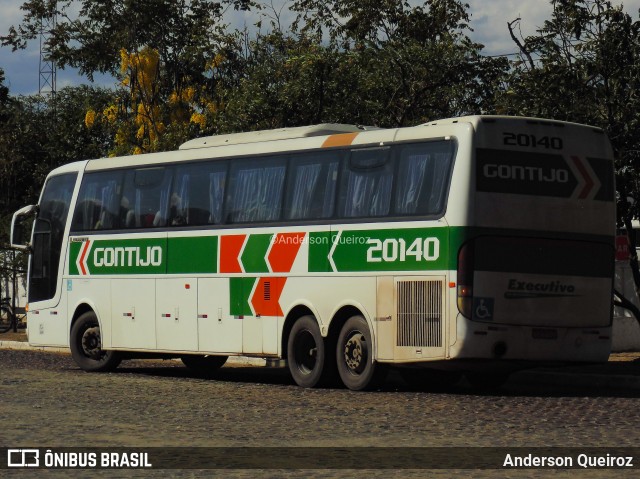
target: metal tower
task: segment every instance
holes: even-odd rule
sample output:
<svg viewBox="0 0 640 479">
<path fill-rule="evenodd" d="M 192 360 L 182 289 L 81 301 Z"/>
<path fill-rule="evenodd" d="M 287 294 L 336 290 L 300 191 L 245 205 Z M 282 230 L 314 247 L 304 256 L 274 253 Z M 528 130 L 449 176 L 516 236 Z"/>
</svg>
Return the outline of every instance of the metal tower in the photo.
<svg viewBox="0 0 640 479">
<path fill-rule="evenodd" d="M 55 96 L 56 90 L 56 66 L 55 61 L 50 59 L 48 46 L 48 42 L 56 25 L 57 17 L 56 1 L 52 0 L 51 5 L 50 14 L 47 16 L 43 15 L 40 20 L 40 37 L 39 82 L 39 94 Z"/>
</svg>

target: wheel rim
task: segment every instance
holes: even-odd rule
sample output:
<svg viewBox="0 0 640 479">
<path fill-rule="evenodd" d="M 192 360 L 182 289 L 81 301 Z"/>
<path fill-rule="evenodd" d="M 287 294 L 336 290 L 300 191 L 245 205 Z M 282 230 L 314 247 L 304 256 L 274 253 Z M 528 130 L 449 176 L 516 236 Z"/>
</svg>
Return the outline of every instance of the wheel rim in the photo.
<svg viewBox="0 0 640 479">
<path fill-rule="evenodd" d="M 301 330 L 296 336 L 294 346 L 294 357 L 295 363 L 298 369 L 305 374 L 308 374 L 312 372 L 316 366 L 318 349 L 314 338 L 310 330 Z"/>
<path fill-rule="evenodd" d="M 353 331 L 348 337 L 344 347 L 344 361 L 350 373 L 356 375 L 360 375 L 365 370 L 368 360 L 368 348 L 366 338 L 362 332 L 358 331 Z"/>
<path fill-rule="evenodd" d="M 98 326 L 94 326 L 86 329 L 83 334 L 81 340 L 82 349 L 85 355 L 89 358 L 99 360 L 104 354 L 101 348 L 101 341 L 100 330 Z"/>
</svg>

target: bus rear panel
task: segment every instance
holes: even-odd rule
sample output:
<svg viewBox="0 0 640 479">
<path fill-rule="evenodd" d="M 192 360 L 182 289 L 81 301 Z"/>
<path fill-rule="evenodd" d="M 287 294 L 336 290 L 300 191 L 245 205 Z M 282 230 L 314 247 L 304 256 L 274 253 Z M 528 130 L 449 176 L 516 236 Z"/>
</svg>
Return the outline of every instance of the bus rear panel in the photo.
<svg viewBox="0 0 640 479">
<path fill-rule="evenodd" d="M 609 143 L 601 130 L 573 124 L 527 119 L 486 118 L 476 123 L 475 155 L 469 189 L 473 194 L 469 202 L 467 225 L 461 226 L 452 248 L 458 248 L 457 267 L 457 337 L 450 350 L 451 357 L 563 361 L 606 361 L 611 345 L 612 289 L 614 269 L 615 197 L 613 159 Z"/>
</svg>

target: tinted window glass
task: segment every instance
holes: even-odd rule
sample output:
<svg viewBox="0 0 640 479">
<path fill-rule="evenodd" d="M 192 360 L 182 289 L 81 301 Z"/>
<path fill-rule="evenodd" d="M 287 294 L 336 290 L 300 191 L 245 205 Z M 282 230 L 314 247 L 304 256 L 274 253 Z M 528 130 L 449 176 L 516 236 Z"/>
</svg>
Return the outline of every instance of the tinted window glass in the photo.
<svg viewBox="0 0 640 479">
<path fill-rule="evenodd" d="M 171 170 L 167 168 L 145 168 L 127 171 L 125 176 L 120 212 L 120 223 L 122 228 L 149 228 L 166 226 L 168 217 L 169 203 L 169 194 L 171 183 Z"/>
<path fill-rule="evenodd" d="M 335 195 L 337 181 L 339 160 L 338 154 L 333 153 L 306 155 L 299 158 L 294 156 L 290 164 L 289 177 L 287 188 L 287 199 L 285 205 L 284 219 L 289 220 L 328 218 L 332 216 L 334 211 Z"/>
<path fill-rule="evenodd" d="M 372 148 L 351 151 L 349 160 L 344 169 L 340 190 L 339 216 L 347 218 L 366 217 L 376 217 L 388 215 L 390 210 L 391 196 L 394 175 L 392 163 L 389 159 L 390 148 Z"/>
<path fill-rule="evenodd" d="M 176 167 L 175 179 L 170 201 L 170 226 L 188 225 L 220 224 L 222 220 L 222 212 L 226 175 L 226 162 L 207 162 L 205 163 L 194 163 Z"/>
<path fill-rule="evenodd" d="M 441 213 L 444 209 L 444 205 L 454 150 L 454 142 L 446 141 L 400 147 L 400 152 L 394 206 L 394 215 L 402 216 L 407 215 L 431 215 Z"/>
<path fill-rule="evenodd" d="M 31 259 L 29 301 L 39 301 L 53 298 L 56 290 L 61 250 L 70 203 L 77 176 L 77 173 L 52 176 L 45 185 L 39 208 L 39 212 L 34 226 L 33 239 L 33 253 Z"/>
<path fill-rule="evenodd" d="M 227 201 L 227 210 L 226 223 L 262 222 L 279 220 L 286 168 L 286 159 L 281 157 L 271 157 L 246 160 L 232 160 L 231 168 L 230 186 Z"/>
<path fill-rule="evenodd" d="M 74 214 L 72 226 L 73 231 L 86 231 L 116 229 L 120 227 L 121 209 L 122 180 L 124 173 L 120 170 L 87 174 L 83 179 Z"/>
</svg>

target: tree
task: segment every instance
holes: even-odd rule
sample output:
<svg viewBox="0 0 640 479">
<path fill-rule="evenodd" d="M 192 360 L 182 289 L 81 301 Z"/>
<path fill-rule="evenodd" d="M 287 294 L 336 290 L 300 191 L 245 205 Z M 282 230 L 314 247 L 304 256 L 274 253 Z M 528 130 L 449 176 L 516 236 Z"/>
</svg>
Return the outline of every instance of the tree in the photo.
<svg viewBox="0 0 640 479">
<path fill-rule="evenodd" d="M 335 0 L 298 0 L 292 6 L 299 14 L 291 34 L 276 30 L 248 41 L 237 52 L 246 52 L 238 86 L 225 97 L 225 113 L 227 120 L 236 119 L 235 130 L 256 122 L 265 127 L 274 127 L 334 121 L 391 127 L 413 125 L 444 117 L 470 113 L 491 112 L 495 93 L 507 69 L 507 60 L 481 56 L 482 46 L 471 41 L 466 34 L 468 27 L 467 5 L 455 0 L 428 0 L 418 7 L 399 0 L 371 1 Z"/>
<path fill-rule="evenodd" d="M 212 83 L 209 67 L 219 53 L 219 44 L 225 40 L 223 14 L 226 8 L 247 9 L 252 5 L 251 0 L 109 0 L 98 2 L 87 0 L 59 2 L 48 0 L 30 0 L 22 5 L 25 15 L 20 25 L 11 28 L 8 35 L 1 37 L 2 43 L 16 49 L 23 48 L 38 35 L 40 18 L 57 13 L 57 27 L 50 34 L 48 52 L 59 68 L 74 67 L 91 80 L 96 72 L 112 74 L 121 80 L 122 88 L 106 116 L 115 136 L 116 147 L 111 154 L 138 153 L 173 148 L 181 141 L 194 133 L 191 123 L 202 127 L 204 117 L 203 111 L 212 101 L 206 96 L 203 87 Z M 101 119 L 98 111 L 89 112 L 87 119 L 89 126 Z M 80 10 L 73 16 L 74 7 Z"/>
<path fill-rule="evenodd" d="M 100 109 L 112 100 L 112 92 L 102 89 L 81 86 L 61 89 L 55 97 L 42 98 L 37 96 L 14 98 L 10 97 L 2 107 L 2 120 L 0 126 L 0 213 L 5 225 L 8 225 L 13 211 L 24 205 L 36 202 L 45 178 L 51 169 L 70 162 L 104 156 L 111 146 L 110 133 L 101 127 L 90 131 L 84 127 L 84 119 L 87 108 Z M 8 226 L 1 230 L 5 242 Z"/>
<path fill-rule="evenodd" d="M 515 64 L 510 79 L 510 88 L 500 100 L 499 108 L 502 112 L 581 122 L 601 127 L 607 132 L 616 153 L 618 174 L 634 185 L 630 188 L 637 194 L 640 184 L 636 173 L 640 164 L 640 139 L 637 134 L 640 129 L 640 97 L 637 93 L 640 87 L 640 19 L 635 21 L 618 6 L 613 6 L 609 0 L 553 0 L 553 15 L 536 34 L 525 39 L 515 37 L 522 56 Z M 513 35 L 513 21 L 510 27 Z"/>
</svg>

